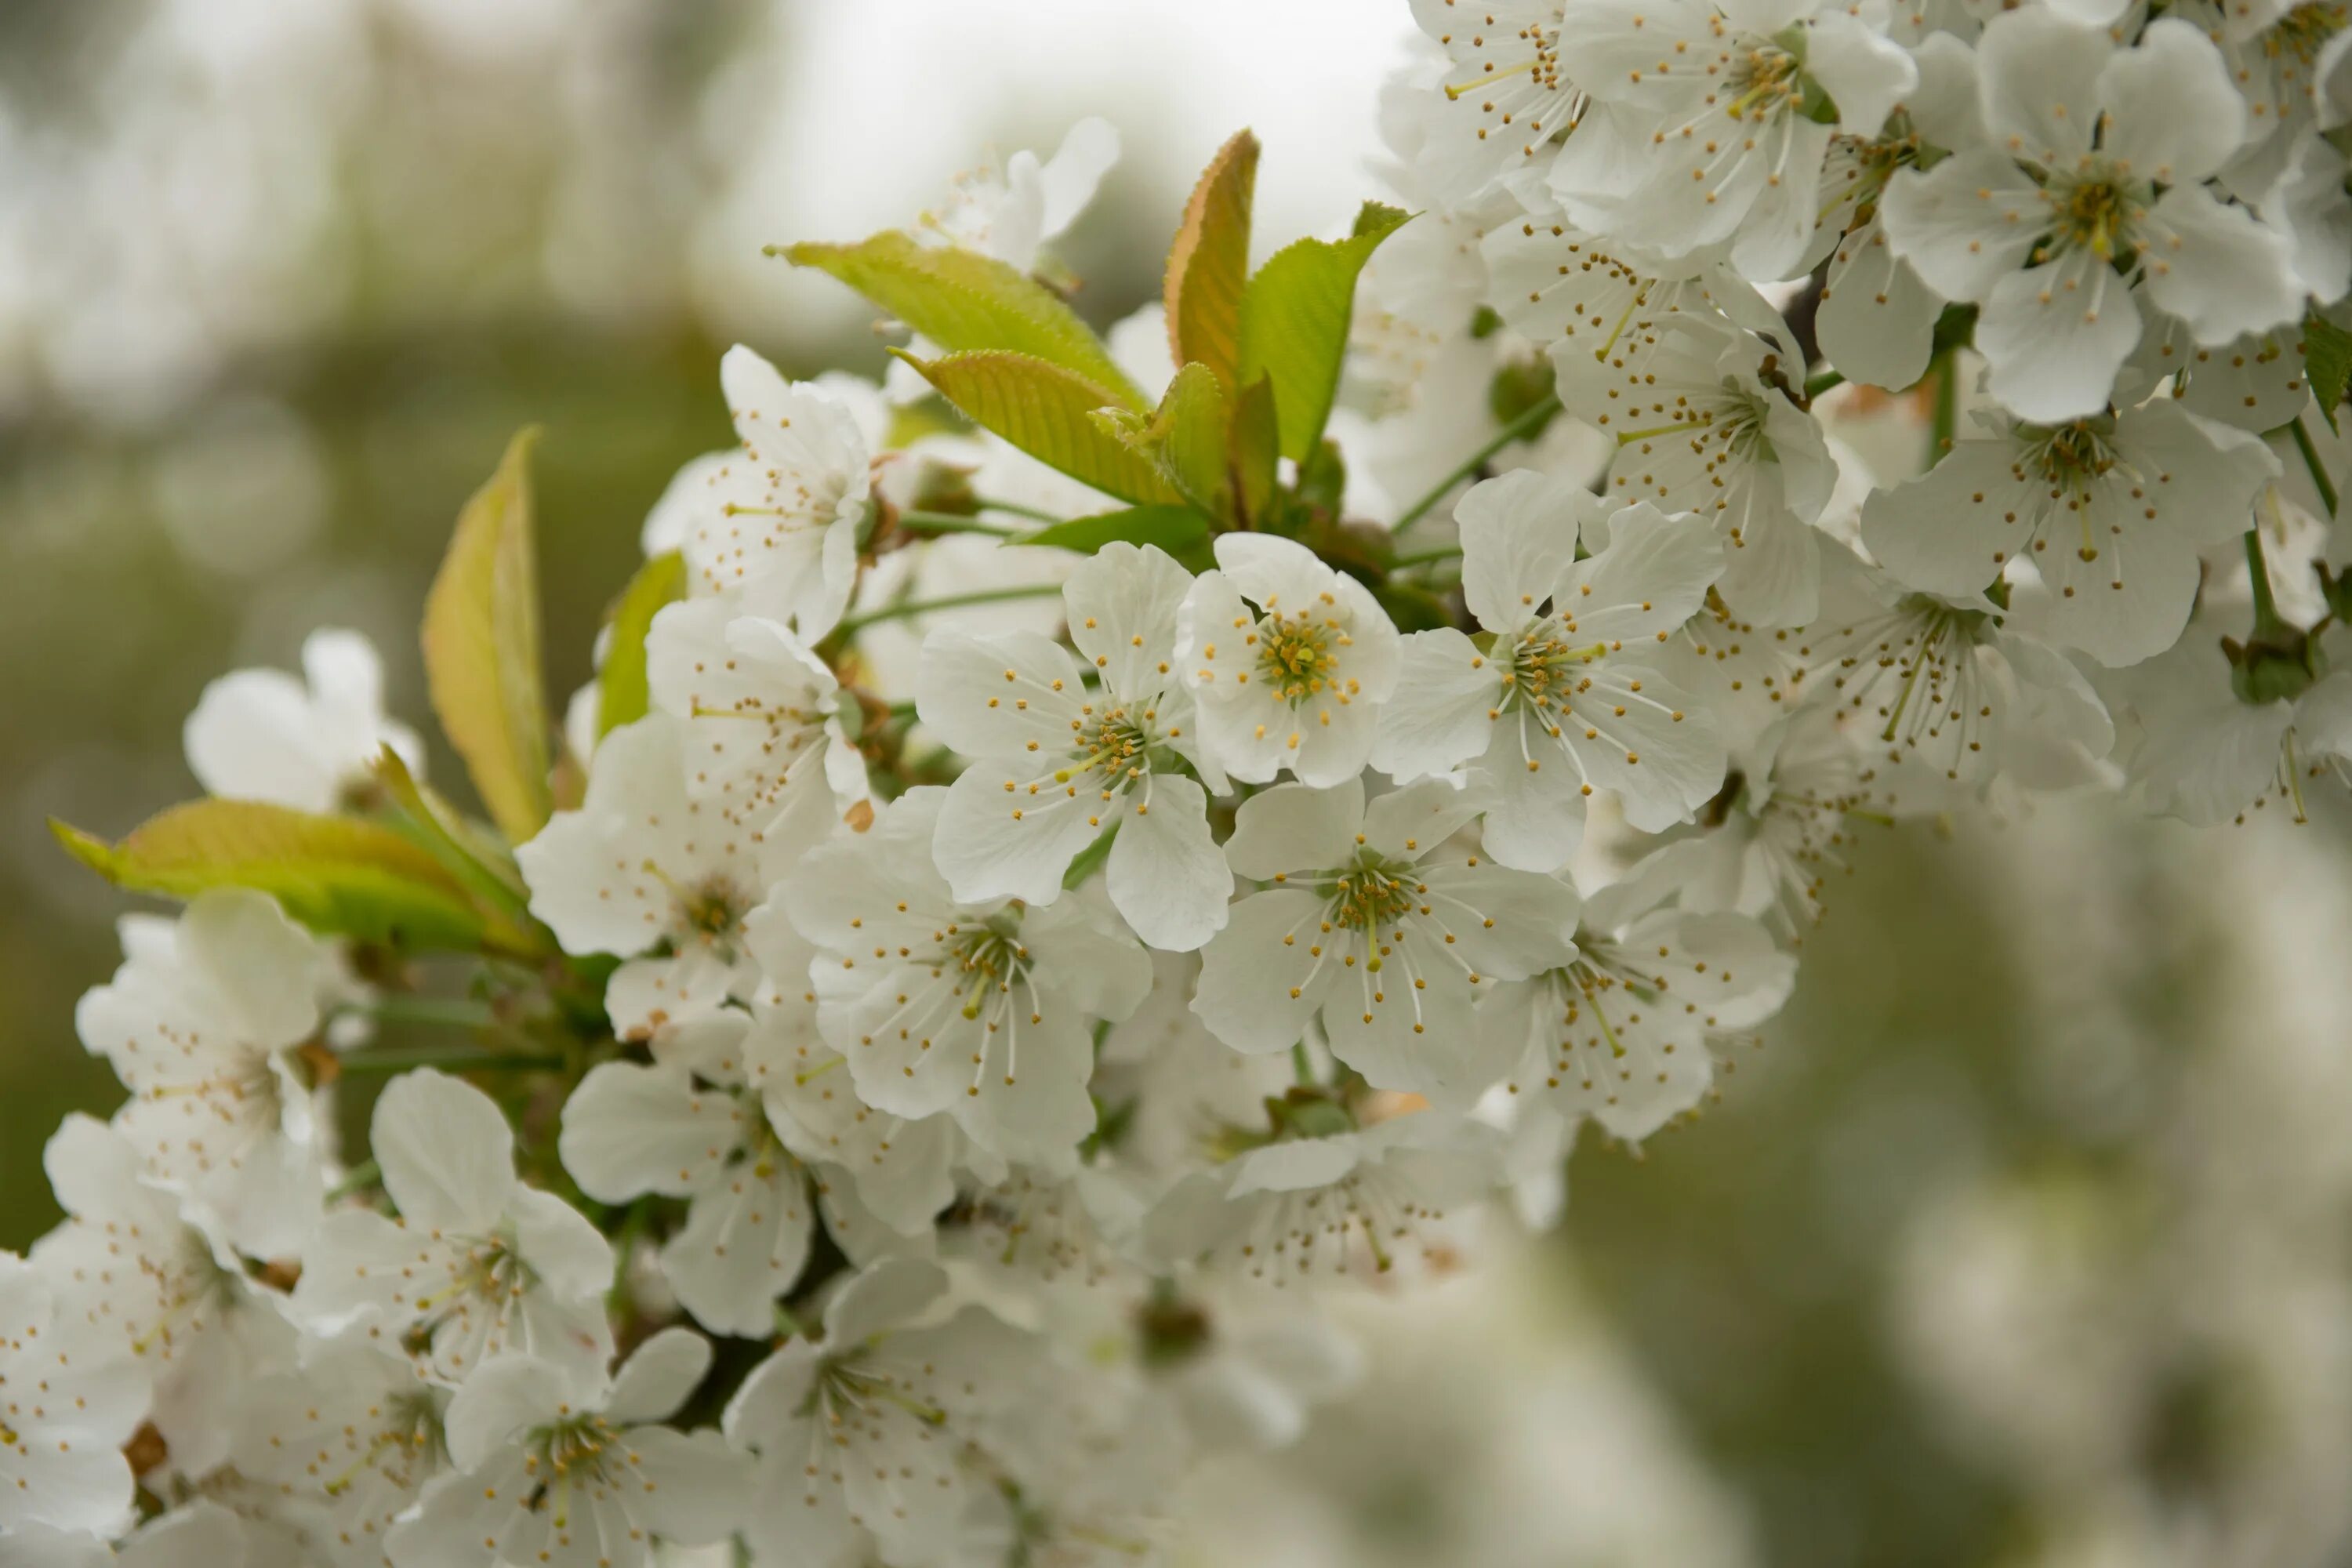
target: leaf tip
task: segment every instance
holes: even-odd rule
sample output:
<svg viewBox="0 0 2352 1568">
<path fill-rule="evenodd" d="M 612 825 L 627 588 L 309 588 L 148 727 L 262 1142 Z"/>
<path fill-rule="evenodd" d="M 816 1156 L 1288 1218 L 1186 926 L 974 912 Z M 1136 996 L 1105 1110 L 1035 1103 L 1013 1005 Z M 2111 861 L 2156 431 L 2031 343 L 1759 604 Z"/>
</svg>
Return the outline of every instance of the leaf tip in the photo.
<svg viewBox="0 0 2352 1568">
<path fill-rule="evenodd" d="M 67 853 L 110 880 L 113 880 L 114 848 L 106 840 L 73 826 L 59 817 L 51 816 L 47 819 L 48 829 Z"/>
</svg>

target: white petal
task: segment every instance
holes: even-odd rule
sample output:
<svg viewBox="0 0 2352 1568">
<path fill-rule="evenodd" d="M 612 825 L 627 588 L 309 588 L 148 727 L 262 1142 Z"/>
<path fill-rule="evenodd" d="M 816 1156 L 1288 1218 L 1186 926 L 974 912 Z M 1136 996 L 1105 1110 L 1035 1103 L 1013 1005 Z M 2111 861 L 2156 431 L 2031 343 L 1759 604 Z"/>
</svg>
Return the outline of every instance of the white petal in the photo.
<svg viewBox="0 0 2352 1568">
<path fill-rule="evenodd" d="M 977 637 L 946 628 L 930 631 L 923 645 L 918 689 L 919 716 L 946 744 L 971 757 L 1051 756 L 1068 753 L 1084 696 L 1079 672 L 1068 653 L 1047 637 L 1023 631 Z"/>
<path fill-rule="evenodd" d="M 1124 795 L 1104 801 L 1092 775 L 1081 773 L 1064 784 L 1035 763 L 985 754 L 971 763 L 949 788 L 937 825 L 934 854 L 958 900 L 971 903 L 1012 896 L 1044 906 L 1061 897 L 1063 879 L 1074 858 L 1122 814 Z"/>
<path fill-rule="evenodd" d="M 2054 167 L 2073 167 L 2076 159 L 2090 151 L 2102 104 L 2097 93 L 2103 69 L 2115 47 L 2105 30 L 2072 22 L 2045 10 L 2028 9 L 2001 14 L 1987 25 L 1978 43 L 1980 91 L 1985 122 L 1997 145 L 2019 158 Z"/>
<path fill-rule="evenodd" d="M 1880 209 L 1890 247 L 1934 289 L 1947 299 L 1984 301 L 1997 284 L 2024 264 L 2047 220 L 2047 205 L 2041 189 L 2009 159 L 1990 152 L 1963 151 L 1925 172 L 1899 169 L 1890 179 Z"/>
<path fill-rule="evenodd" d="M 1401 669 L 1396 688 L 1381 712 L 1381 730 L 1370 757 L 1371 764 L 1402 782 L 1451 770 L 1483 750 L 1494 727 L 1489 713 L 1501 694 L 1498 674 L 1485 655 L 1460 631 L 1447 627 L 1411 634 L 1403 639 Z"/>
<path fill-rule="evenodd" d="M 583 1079 L 564 1104 L 559 1148 L 563 1163 L 585 1193 L 604 1203 L 622 1203 L 648 1193 L 684 1197 L 718 1180 L 727 1158 L 743 1144 L 747 1132 L 745 1113 L 730 1094 L 698 1089 L 685 1069 L 615 1061 L 600 1064 Z"/>
<path fill-rule="evenodd" d="M 1234 883 L 1233 872 L 1212 836 L 1206 815 L 1207 795 L 1199 784 L 1179 775 L 1153 775 L 1148 788 L 1127 798 L 1128 810 L 1105 867 L 1107 888 L 1113 903 L 1144 943 L 1164 951 L 1185 952 L 1198 949 L 1225 925 Z"/>
<path fill-rule="evenodd" d="M 1228 925 L 1202 949 L 1203 965 L 1191 1008 L 1220 1039 L 1235 1049 L 1262 1055 L 1286 1050 L 1297 1042 L 1340 967 L 1336 961 L 1318 964 L 1307 949 L 1315 941 L 1324 905 L 1314 894 L 1294 889 L 1277 889 L 1244 898 L 1234 907 Z"/>
<path fill-rule="evenodd" d="M 2098 414 L 2106 408 L 2117 373 L 2139 340 L 2142 325 L 2136 302 L 2123 281 L 2096 252 L 2071 247 L 2047 265 L 2011 274 L 1994 285 L 1979 323 L 1975 342 L 1990 365 L 1986 389 L 2004 405 L 2028 420 L 2047 424 Z"/>
<path fill-rule="evenodd" d="M 1528 469 L 1517 469 L 1474 486 L 1454 508 L 1464 552 L 1462 580 L 1465 601 L 1484 627 L 1498 632 L 1526 622 L 1575 561 L 1580 524 L 1598 510 L 1598 503 L 1584 486 Z"/>
<path fill-rule="evenodd" d="M 2150 21 L 2133 47 L 2115 52 L 2099 73 L 2095 95 L 2108 114 L 2101 151 L 2139 176 L 2162 185 L 2190 186 L 2222 169 L 2246 135 L 2246 102 L 2234 89 L 2221 56 L 2200 27 L 2175 16 Z"/>
<path fill-rule="evenodd" d="M 1364 816 L 1364 792 L 1360 781 L 1351 781 L 1328 790 L 1297 784 L 1279 785 L 1253 795 L 1238 807 L 1234 833 L 1224 848 L 1235 874 L 1254 880 L 1265 881 L 1284 872 L 1336 868 L 1350 859 Z"/>
<path fill-rule="evenodd" d="M 812 1232 L 811 1213 L 801 1169 L 795 1161 L 772 1152 L 757 1163 L 736 1165 L 720 1183 L 694 1197 L 685 1226 L 662 1248 L 662 1267 L 680 1302 L 702 1325 L 715 1331 L 755 1338 L 773 1329 L 772 1302 L 791 1290 L 805 1261 Z"/>
<path fill-rule="evenodd" d="M 2305 286 L 2295 272 L 2288 242 L 2276 230 L 2263 226 L 2245 209 L 2222 204 L 2202 187 L 2179 186 L 2167 192 L 2148 213 L 2143 226 L 2150 247 L 2144 258 L 2148 295 L 2159 308 L 2185 322 L 2200 342 L 2220 343 L 2247 333 L 2264 331 L 2294 321 L 2301 316 Z"/>
<path fill-rule="evenodd" d="M 463 1233 L 487 1234 L 504 1212 L 517 1187 L 512 1166 L 512 1133 L 496 1104 L 478 1089 L 436 1070 L 425 1068 L 396 1077 L 376 1100 L 371 1143 L 386 1191 L 408 1223 Z"/>
<path fill-rule="evenodd" d="M 1193 576 L 1156 547 L 1113 542 L 1074 568 L 1064 587 L 1071 638 L 1082 655 L 1100 670 L 1108 691 L 1123 697 L 1138 697 L 1180 684 L 1173 668 L 1180 610 Z"/>
</svg>

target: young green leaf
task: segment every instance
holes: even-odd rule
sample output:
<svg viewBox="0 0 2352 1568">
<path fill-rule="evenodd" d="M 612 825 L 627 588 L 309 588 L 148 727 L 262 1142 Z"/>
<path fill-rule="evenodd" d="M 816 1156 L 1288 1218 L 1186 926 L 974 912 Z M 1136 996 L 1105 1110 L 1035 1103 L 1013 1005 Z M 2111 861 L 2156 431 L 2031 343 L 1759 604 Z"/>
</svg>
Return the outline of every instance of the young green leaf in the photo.
<svg viewBox="0 0 2352 1568">
<path fill-rule="evenodd" d="M 2336 409 L 2345 401 L 2348 383 L 2352 383 L 2352 333 L 2315 309 L 2305 323 L 2305 372 L 2312 396 L 2333 431 L 2337 427 Z"/>
<path fill-rule="evenodd" d="M 1244 385 L 1264 374 L 1272 380 L 1281 454 L 1304 462 L 1319 440 L 1337 391 L 1349 333 L 1355 287 L 1360 270 L 1379 245 L 1412 215 L 1379 203 L 1366 203 L 1349 238 L 1338 242 L 1301 239 L 1274 255 L 1249 281 L 1241 303 L 1239 378 Z"/>
<path fill-rule="evenodd" d="M 654 618 L 663 607 L 685 596 L 686 574 L 681 553 L 673 550 L 649 559 L 641 566 L 612 609 L 609 617 L 610 636 L 598 676 L 598 737 L 646 715 L 650 704 L 645 642 Z"/>
<path fill-rule="evenodd" d="M 1204 545 L 1209 536 L 1209 523 L 1199 512 L 1181 505 L 1147 506 L 1081 518 L 1056 524 L 1023 536 L 1017 542 L 1024 546 L 1048 546 L 1090 555 L 1113 542 L 1155 546 L 1180 559 Z"/>
<path fill-rule="evenodd" d="M 513 843 L 527 840 L 545 823 L 552 808 L 549 784 L 549 726 L 541 663 L 539 614 L 528 461 L 538 432 L 528 428 L 514 437 L 496 473 L 467 503 L 426 601 L 421 641 L 432 701 L 444 731 L 463 759 L 491 818 Z"/>
<path fill-rule="evenodd" d="M 486 917 L 488 944 L 514 952 L 550 951 L 553 941 L 528 912 L 529 889 L 505 847 L 482 829 L 467 821 L 449 804 L 412 774 L 397 752 L 386 746 L 370 771 L 391 805 L 384 824 L 426 852 L 467 893 Z"/>
<path fill-rule="evenodd" d="M 1271 380 L 1262 375 L 1248 384 L 1236 400 L 1230 425 L 1228 459 L 1240 522 L 1250 528 L 1262 528 L 1275 500 L 1278 475 L 1279 438 Z"/>
<path fill-rule="evenodd" d="M 319 932 L 420 948 L 473 949 L 484 944 L 486 922 L 464 889 L 430 854 L 389 827 L 359 819 L 317 816 L 266 803 L 208 798 L 167 809 L 114 845 L 53 819 L 50 828 L 69 853 L 124 889 L 186 899 L 217 887 L 249 888 L 271 895 L 295 921 Z"/>
<path fill-rule="evenodd" d="M 1182 499 L 1149 460 L 1134 452 L 1088 416 L 1098 408 L 1120 406 L 1111 393 L 1060 366 L 1028 354 L 1001 352 L 956 353 L 928 362 L 900 355 L 966 416 L 1045 463 L 1104 492 L 1135 503 L 1174 502 Z"/>
<path fill-rule="evenodd" d="M 1195 507 L 1212 518 L 1225 519 L 1231 516 L 1231 492 L 1225 456 L 1230 415 L 1223 385 L 1209 367 L 1197 363 L 1185 365 L 1172 381 L 1158 410 L 1149 417 L 1121 410 L 1097 410 L 1091 417 L 1127 447 L 1152 463 L 1160 474 Z"/>
<path fill-rule="evenodd" d="M 856 245 L 801 243 L 780 249 L 795 265 L 815 268 L 838 279 L 933 342 L 951 353 L 1003 351 L 1041 360 L 1105 391 L 1103 401 L 1142 411 L 1146 403 L 1090 329 L 1052 291 L 1005 262 L 955 247 L 923 247 L 903 233 L 887 230 Z"/>
<path fill-rule="evenodd" d="M 1241 303 L 1245 284 L 1255 179 L 1261 146 L 1246 128 L 1223 146 L 1203 173 L 1189 200 L 1166 265 L 1162 291 L 1171 353 L 1176 364 L 1204 363 L 1229 389 L 1238 383 Z"/>
</svg>

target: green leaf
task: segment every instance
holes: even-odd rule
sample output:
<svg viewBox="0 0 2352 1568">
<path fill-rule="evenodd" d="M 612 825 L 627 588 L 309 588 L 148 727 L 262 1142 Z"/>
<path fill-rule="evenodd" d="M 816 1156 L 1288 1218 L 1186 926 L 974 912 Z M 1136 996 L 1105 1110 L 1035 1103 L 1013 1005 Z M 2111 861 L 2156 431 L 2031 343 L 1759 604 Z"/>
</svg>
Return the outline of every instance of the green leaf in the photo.
<svg viewBox="0 0 2352 1568">
<path fill-rule="evenodd" d="M 921 335 L 950 353 L 1002 352 L 1026 355 L 1056 366 L 1107 392 L 1103 400 L 1141 411 L 1147 405 L 1095 334 L 1058 296 L 1019 270 L 992 258 L 960 248 L 921 246 L 905 233 L 887 230 L 856 245 L 803 243 L 781 248 L 793 264 L 819 268 L 845 282 Z"/>
<path fill-rule="evenodd" d="M 1183 506 L 1160 505 L 1095 515 L 1055 524 L 1022 537 L 1018 542 L 1022 546 L 1049 546 L 1088 555 L 1113 542 L 1156 545 L 1172 556 L 1181 556 L 1203 545 L 1209 537 L 1209 522 L 1199 512 Z"/>
<path fill-rule="evenodd" d="M 1197 363 L 1185 365 L 1174 377 L 1158 410 L 1149 416 L 1116 409 L 1098 410 L 1090 417 L 1130 449 L 1144 458 L 1181 495 L 1209 517 L 1222 519 L 1230 516 L 1230 489 L 1226 465 L 1229 412 L 1223 385 L 1209 367 Z"/>
<path fill-rule="evenodd" d="M 1172 357 L 1179 365 L 1195 363 L 1206 365 L 1229 389 L 1239 384 L 1241 307 L 1246 277 L 1255 179 L 1261 147 L 1246 128 L 1234 136 L 1213 159 L 1191 195 L 1166 264 L 1163 297 Z"/>
<path fill-rule="evenodd" d="M 2305 373 L 2312 395 L 2333 431 L 2337 427 L 2336 410 L 2345 400 L 2348 383 L 2352 383 L 2352 333 L 2315 309 L 2305 322 Z"/>
<path fill-rule="evenodd" d="M 1045 360 L 1017 353 L 979 352 L 953 353 L 928 362 L 898 354 L 969 417 L 1046 464 L 1104 492 L 1135 503 L 1172 502 L 1182 499 L 1152 465 L 1088 417 L 1096 409 L 1120 405 L 1105 388 Z"/>
<path fill-rule="evenodd" d="M 317 816 L 266 803 L 210 799 L 171 807 L 115 845 L 52 819 L 50 828 L 68 852 L 123 889 L 186 899 L 216 888 L 247 888 L 269 894 L 297 921 L 319 932 L 415 947 L 473 950 L 483 942 L 486 922 L 457 882 L 425 850 L 388 827 L 359 819 Z"/>
<path fill-rule="evenodd" d="M 644 716 L 651 707 L 645 643 L 652 623 L 660 609 L 684 597 L 687 578 L 681 553 L 674 550 L 646 560 L 626 587 L 609 615 L 610 636 L 598 678 L 598 737 Z"/>
<path fill-rule="evenodd" d="M 1077 889 L 1107 861 L 1122 819 L 1115 817 L 1108 826 L 1073 858 L 1064 875 L 1063 886 L 1066 890 Z"/>
<path fill-rule="evenodd" d="M 1327 439 L 1319 442 L 1307 459 L 1299 464 L 1296 489 L 1300 501 L 1337 518 L 1342 510 L 1347 481 L 1346 465 L 1336 443 Z"/>
<path fill-rule="evenodd" d="M 495 475 L 467 502 L 426 602 L 421 641 L 433 705 L 446 735 L 462 758 L 492 819 L 515 844 L 530 839 L 550 816 L 549 726 L 541 663 L 539 613 L 528 462 L 538 432 L 528 428 L 513 437 Z"/>
<path fill-rule="evenodd" d="M 1349 238 L 1336 243 L 1304 238 L 1274 255 L 1249 281 L 1241 304 L 1239 379 L 1244 385 L 1265 374 L 1272 380 L 1282 455 L 1304 462 L 1319 440 L 1337 391 L 1347 342 L 1357 277 L 1377 247 L 1412 215 L 1379 203 L 1366 203 Z"/>
<path fill-rule="evenodd" d="M 1247 384 L 1236 401 L 1230 424 L 1228 462 L 1235 488 L 1234 498 L 1241 522 L 1252 528 L 1261 527 L 1275 500 L 1278 475 L 1279 438 L 1272 382 L 1262 375 Z"/>
<path fill-rule="evenodd" d="M 413 775 L 398 753 L 387 746 L 379 754 L 370 772 L 390 804 L 385 824 L 428 854 L 465 890 L 486 918 L 485 945 L 500 951 L 538 954 L 553 951 L 553 940 L 528 912 L 529 889 L 505 847 L 485 830 L 467 821 L 446 801 Z"/>
</svg>

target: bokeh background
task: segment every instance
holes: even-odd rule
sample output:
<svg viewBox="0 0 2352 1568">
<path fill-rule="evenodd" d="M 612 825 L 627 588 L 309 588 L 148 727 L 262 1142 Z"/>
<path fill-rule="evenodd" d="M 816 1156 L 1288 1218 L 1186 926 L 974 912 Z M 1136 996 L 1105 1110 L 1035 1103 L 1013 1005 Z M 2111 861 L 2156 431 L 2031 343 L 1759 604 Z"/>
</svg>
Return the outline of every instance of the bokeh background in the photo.
<svg viewBox="0 0 2352 1568">
<path fill-rule="evenodd" d="M 21 1247 L 52 1223 L 38 1152 L 62 1113 L 111 1104 L 112 1080 L 75 1042 L 73 1001 L 117 962 L 111 921 L 131 905 L 55 849 L 47 816 L 114 835 L 193 791 L 178 733 L 205 679 L 236 664 L 290 664 L 312 625 L 359 626 L 386 652 L 395 710 L 423 719 L 417 610 L 452 517 L 519 425 L 544 425 L 539 468 L 551 684 L 577 684 L 605 600 L 628 574 L 643 514 L 681 460 L 726 441 L 718 355 L 743 340 L 797 374 L 882 363 L 866 309 L 760 256 L 768 241 L 856 236 L 909 220 L 988 149 L 1051 148 L 1074 118 L 1100 113 L 1121 129 L 1128 155 L 1064 253 L 1099 325 L 1154 297 L 1166 237 L 1194 171 L 1242 123 L 1265 139 L 1260 238 L 1335 227 L 1368 190 L 1379 77 L 1403 56 L 1405 0 L 7 0 L 0 25 L 0 1245 Z M 1484 1272 L 1357 1313 L 1377 1370 L 1283 1461 L 1218 1468 L 1186 1500 L 1190 1562 L 1632 1566 L 2352 1563 L 2352 855 L 2343 810 L 2200 835 L 2065 800 L 1980 820 L 1865 833 L 1805 956 L 1798 995 L 1707 1116 L 1633 1152 L 1584 1142 L 1556 1236 L 1490 1247 Z"/>
</svg>

